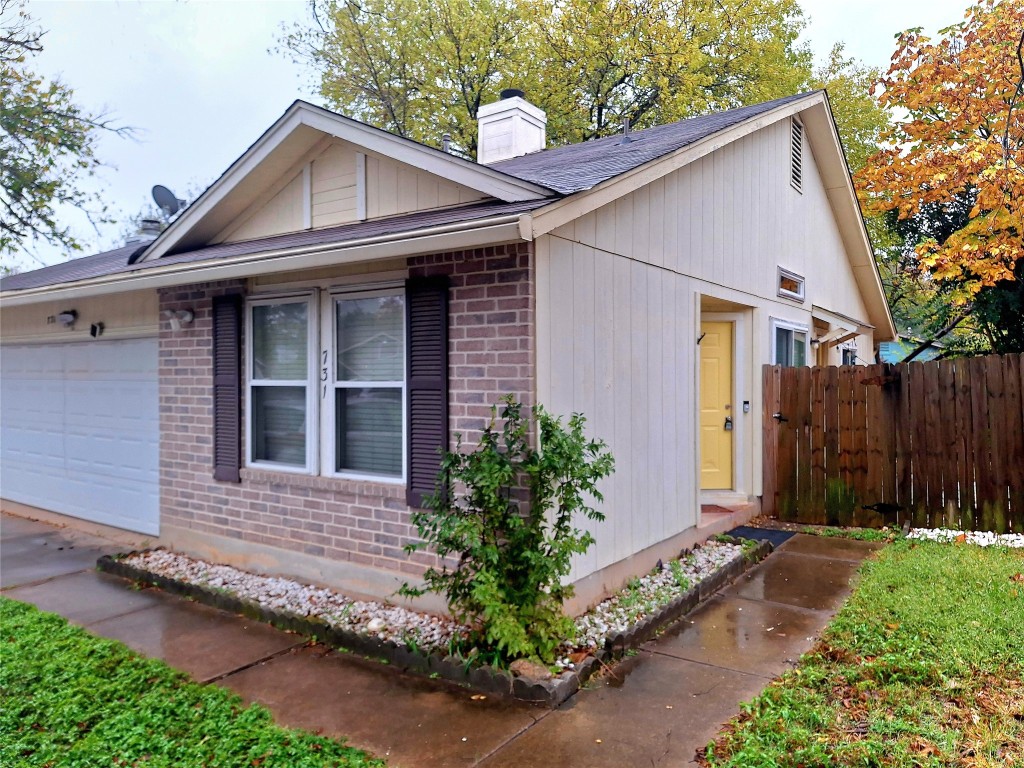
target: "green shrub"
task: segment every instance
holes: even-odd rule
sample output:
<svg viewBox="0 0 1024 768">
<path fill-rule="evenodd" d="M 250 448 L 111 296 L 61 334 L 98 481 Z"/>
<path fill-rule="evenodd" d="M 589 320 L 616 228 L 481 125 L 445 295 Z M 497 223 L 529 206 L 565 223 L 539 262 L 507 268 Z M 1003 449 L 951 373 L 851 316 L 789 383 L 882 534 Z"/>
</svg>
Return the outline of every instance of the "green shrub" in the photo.
<svg viewBox="0 0 1024 768">
<path fill-rule="evenodd" d="M 574 518 L 580 515 L 599 522 L 605 517 L 587 502 L 603 500 L 596 483 L 613 472 L 613 459 L 602 440 L 589 440 L 583 435 L 584 417 L 574 413 L 564 425 L 540 406 L 532 408 L 532 420 L 523 414 L 523 406 L 508 395 L 501 403 L 500 425 L 497 405 L 476 449 L 463 453 L 460 434 L 456 451 L 444 454 L 437 492 L 425 501 L 426 509 L 415 511 L 411 517 L 422 541 L 406 546 L 407 551 L 430 548 L 441 557 L 454 559 L 456 564 L 426 571 L 423 589 L 404 584 L 399 593 L 413 597 L 429 591 L 445 595 L 453 617 L 474 629 L 473 642 L 484 650 L 496 651 L 507 660 L 526 656 L 550 663 L 561 641 L 572 638 L 573 622 L 562 611 L 563 601 L 572 595 L 572 587 L 561 582 L 570 572 L 572 555 L 585 553 L 595 540 L 591 534 L 575 527 Z M 531 427 L 535 425 L 539 449 L 531 444 Z"/>
</svg>

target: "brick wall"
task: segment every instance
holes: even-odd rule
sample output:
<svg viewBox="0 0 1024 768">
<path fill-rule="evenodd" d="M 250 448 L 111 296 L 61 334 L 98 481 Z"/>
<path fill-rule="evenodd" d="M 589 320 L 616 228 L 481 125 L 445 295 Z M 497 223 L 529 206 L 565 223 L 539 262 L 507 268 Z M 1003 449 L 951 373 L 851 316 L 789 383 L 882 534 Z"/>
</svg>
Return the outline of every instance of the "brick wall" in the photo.
<svg viewBox="0 0 1024 768">
<path fill-rule="evenodd" d="M 404 486 L 244 469 L 240 485 L 212 480 L 212 411 L 211 312 L 213 296 L 245 289 L 241 282 L 219 282 L 162 290 L 159 309 L 193 309 L 196 320 L 188 327 L 174 332 L 163 322 L 160 330 L 161 520 L 164 526 L 220 535 L 294 552 L 415 576 L 435 560 L 426 552 L 407 556 L 401 548 L 412 536 Z M 449 275 L 450 279 L 449 352 L 451 431 L 463 433 L 464 443 L 474 441 L 490 414 L 490 405 L 509 392 L 528 404 L 534 402 L 534 276 L 529 243 L 495 246 L 471 251 L 410 258 L 409 276 Z"/>
</svg>

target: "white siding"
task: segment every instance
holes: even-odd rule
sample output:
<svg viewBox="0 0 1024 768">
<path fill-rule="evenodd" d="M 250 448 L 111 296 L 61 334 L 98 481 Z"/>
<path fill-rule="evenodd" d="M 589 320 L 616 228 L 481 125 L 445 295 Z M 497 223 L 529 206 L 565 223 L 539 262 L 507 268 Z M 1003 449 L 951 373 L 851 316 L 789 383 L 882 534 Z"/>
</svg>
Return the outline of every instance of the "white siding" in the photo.
<svg viewBox="0 0 1024 768">
<path fill-rule="evenodd" d="M 487 196 L 479 192 L 384 157 L 368 155 L 366 160 L 367 216 L 373 218 L 454 205 L 483 199 Z"/>
<path fill-rule="evenodd" d="M 304 194 L 303 173 L 299 172 L 278 192 L 268 201 L 242 217 L 241 223 L 229 229 L 230 233 L 224 238 L 224 242 L 236 242 L 266 237 L 287 232 L 299 231 L 304 228 Z"/>
<path fill-rule="evenodd" d="M 4 344 L 27 342 L 80 340 L 95 344 L 90 335 L 90 326 L 95 323 L 103 323 L 104 329 L 101 340 L 156 335 L 159 321 L 158 296 L 155 290 L 120 293 L 113 298 L 107 296 L 80 298 L 72 300 L 48 301 L 25 306 L 0 306 L 0 341 Z M 57 314 L 72 308 L 79 314 L 76 322 L 70 329 L 56 322 Z"/>
<path fill-rule="evenodd" d="M 693 327 L 694 295 L 687 278 L 559 238 L 542 238 L 538 243 L 538 390 L 540 401 L 558 415 L 580 410 L 587 416 L 589 433 L 607 441 L 616 459 L 616 472 L 602 487 L 609 520 L 592 527 L 599 544 L 577 563 L 572 577 L 577 579 L 696 524 L 696 508 L 686 501 L 695 495 L 690 408 L 685 405 L 693 400 L 693 345 L 680 341 Z"/>
<path fill-rule="evenodd" d="M 731 144 L 537 240 L 538 399 L 556 413 L 584 412 L 592 434 L 609 442 L 618 467 L 605 487 L 607 522 L 594 527 L 598 545 L 576 564 L 572 578 L 579 579 L 697 524 L 699 507 L 696 378 L 701 295 L 719 312 L 731 312 L 737 319 L 736 451 L 737 491 L 760 495 L 760 366 L 770 361 L 772 316 L 812 325 L 811 304 L 863 321 L 868 317 L 809 147 L 805 147 L 803 194 L 791 188 L 789 174 L 789 120 L 784 120 Z M 806 299 L 800 303 L 777 297 L 777 270 L 780 265 L 806 277 Z M 870 359 L 871 338 L 858 338 L 862 359 Z M 751 401 L 750 413 L 742 414 L 742 400 Z"/>
<path fill-rule="evenodd" d="M 356 150 L 352 145 L 337 143 L 327 148 L 312 164 L 311 194 L 312 206 L 312 227 L 317 228 L 357 221 L 357 205 Z"/>
<path fill-rule="evenodd" d="M 466 203 L 488 198 L 482 193 L 388 158 L 366 153 L 359 146 L 343 141 L 332 141 L 319 152 L 314 151 L 300 163 L 289 168 L 276 183 L 268 186 L 247 209 L 213 238 L 210 242 L 237 242 L 307 229 L 333 226 L 355 222 L 363 218 L 374 218 Z M 361 172 L 358 157 L 362 153 L 365 165 Z"/>
</svg>

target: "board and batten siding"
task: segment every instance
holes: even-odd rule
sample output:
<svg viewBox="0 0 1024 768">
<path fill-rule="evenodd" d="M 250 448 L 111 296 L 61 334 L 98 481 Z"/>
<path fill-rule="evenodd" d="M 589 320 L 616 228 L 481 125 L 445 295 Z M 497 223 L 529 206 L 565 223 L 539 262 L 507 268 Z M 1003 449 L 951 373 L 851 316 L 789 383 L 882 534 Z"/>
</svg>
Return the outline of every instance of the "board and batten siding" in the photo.
<svg viewBox="0 0 1024 768">
<path fill-rule="evenodd" d="M 684 501 L 696 497 L 689 402 L 695 397 L 693 382 L 694 352 L 691 344 L 680 343 L 680 337 L 693 329 L 695 313 L 694 294 L 684 276 L 667 275 L 656 267 L 556 237 L 542 237 L 537 244 L 538 400 L 555 414 L 585 413 L 588 433 L 606 440 L 616 460 L 616 472 L 601 485 L 608 518 L 604 523 L 588 524 L 598 544 L 575 562 L 571 579 L 579 579 L 696 524 L 696 508 Z"/>
<path fill-rule="evenodd" d="M 479 192 L 385 157 L 369 154 L 366 158 L 367 194 L 366 207 L 367 217 L 372 218 L 413 212 L 419 210 L 450 206 L 484 199 L 488 196 Z"/>
<path fill-rule="evenodd" d="M 317 154 L 288 169 L 276 184 L 269 186 L 263 196 L 211 241 L 214 242 L 237 242 L 307 229 L 334 226 L 362 220 L 460 204 L 485 199 L 487 195 L 383 156 L 369 153 L 349 142 L 331 141 Z"/>
<path fill-rule="evenodd" d="M 738 329 L 737 400 L 750 400 L 737 453 L 737 488 L 752 495 L 760 494 L 760 387 L 754 373 L 771 358 L 772 317 L 812 326 L 812 304 L 863 321 L 868 315 L 844 250 L 842 240 L 809 147 L 804 145 L 803 193 L 790 187 L 790 122 L 783 120 L 741 139 L 537 239 L 538 400 L 557 414 L 585 413 L 591 434 L 607 441 L 616 458 L 616 472 L 604 485 L 606 522 L 592 526 L 598 544 L 575 564 L 572 579 L 579 579 L 696 525 L 698 517 L 697 347 L 702 295 L 727 303 L 745 319 Z M 805 277 L 806 297 L 802 303 L 776 295 L 780 265 Z M 862 357 L 870 357 L 872 345 L 870 335 L 858 340 Z"/>
</svg>

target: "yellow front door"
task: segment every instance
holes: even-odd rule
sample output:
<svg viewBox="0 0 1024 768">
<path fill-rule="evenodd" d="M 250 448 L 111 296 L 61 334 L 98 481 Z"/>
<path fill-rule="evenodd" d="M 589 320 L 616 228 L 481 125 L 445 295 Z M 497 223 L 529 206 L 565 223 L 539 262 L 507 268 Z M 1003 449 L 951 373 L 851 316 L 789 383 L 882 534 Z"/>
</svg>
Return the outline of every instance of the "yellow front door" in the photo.
<svg viewBox="0 0 1024 768">
<path fill-rule="evenodd" d="M 733 440 L 732 421 L 735 417 L 732 406 L 733 386 L 733 323 L 716 322 L 701 322 L 700 363 L 700 434 L 701 490 L 733 489 Z"/>
</svg>

